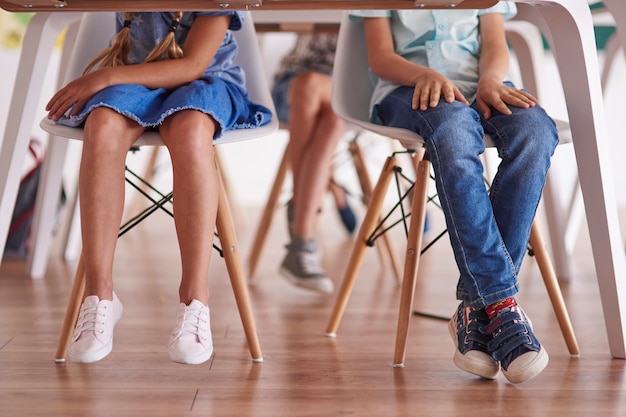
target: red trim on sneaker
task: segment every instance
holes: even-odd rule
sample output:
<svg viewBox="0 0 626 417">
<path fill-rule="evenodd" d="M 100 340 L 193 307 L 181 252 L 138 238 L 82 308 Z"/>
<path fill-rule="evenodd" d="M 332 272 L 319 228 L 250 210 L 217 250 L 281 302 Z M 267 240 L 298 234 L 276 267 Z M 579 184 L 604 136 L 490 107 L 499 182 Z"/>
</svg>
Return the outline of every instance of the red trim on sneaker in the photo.
<svg viewBox="0 0 626 417">
<path fill-rule="evenodd" d="M 505 299 L 497 302 L 486 307 L 485 306 L 485 310 L 490 320 L 497 316 L 498 312 L 506 308 L 511 308 L 517 305 L 515 298 L 509 297 Z"/>
</svg>

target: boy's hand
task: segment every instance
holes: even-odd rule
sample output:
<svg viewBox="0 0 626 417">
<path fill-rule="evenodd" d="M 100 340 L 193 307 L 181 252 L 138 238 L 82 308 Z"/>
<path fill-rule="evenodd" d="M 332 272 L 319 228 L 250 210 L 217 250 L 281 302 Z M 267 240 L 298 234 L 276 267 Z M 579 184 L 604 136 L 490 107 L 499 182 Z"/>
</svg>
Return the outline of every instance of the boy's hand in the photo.
<svg viewBox="0 0 626 417">
<path fill-rule="evenodd" d="M 446 77 L 433 69 L 425 68 L 423 72 L 416 79 L 412 103 L 412 108 L 415 110 L 419 109 L 423 111 L 428 109 L 428 107 L 436 107 L 442 99 L 449 103 L 454 101 L 455 99 L 469 106 L 469 103 L 457 87 Z"/>
<path fill-rule="evenodd" d="M 492 108 L 506 115 L 512 114 L 508 106 L 513 106 L 523 108 L 527 108 L 535 106 L 539 101 L 531 94 L 519 89 L 505 85 L 501 82 L 494 79 L 481 79 L 478 84 L 476 100 L 479 109 L 484 119 L 489 119 L 492 114 Z"/>
</svg>

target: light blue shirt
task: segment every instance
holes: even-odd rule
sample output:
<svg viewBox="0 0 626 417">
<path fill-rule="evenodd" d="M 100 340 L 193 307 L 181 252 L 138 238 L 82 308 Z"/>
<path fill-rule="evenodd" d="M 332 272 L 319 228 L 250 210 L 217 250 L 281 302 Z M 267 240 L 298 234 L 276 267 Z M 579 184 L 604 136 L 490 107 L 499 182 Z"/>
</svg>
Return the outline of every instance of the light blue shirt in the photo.
<svg viewBox="0 0 626 417">
<path fill-rule="evenodd" d="M 505 19 L 511 19 L 517 12 L 514 2 L 502 1 L 490 8 L 481 10 L 373 10 L 351 11 L 350 14 L 353 19 L 360 20 L 364 17 L 390 17 L 395 53 L 414 63 L 435 69 L 447 77 L 457 86 L 468 101 L 472 102 L 475 97 L 478 79 L 478 62 L 480 47 L 478 23 L 479 16 L 489 13 L 502 13 Z M 386 80 L 376 78 L 372 73 L 375 86 L 371 102 L 370 110 L 399 86 Z"/>
</svg>

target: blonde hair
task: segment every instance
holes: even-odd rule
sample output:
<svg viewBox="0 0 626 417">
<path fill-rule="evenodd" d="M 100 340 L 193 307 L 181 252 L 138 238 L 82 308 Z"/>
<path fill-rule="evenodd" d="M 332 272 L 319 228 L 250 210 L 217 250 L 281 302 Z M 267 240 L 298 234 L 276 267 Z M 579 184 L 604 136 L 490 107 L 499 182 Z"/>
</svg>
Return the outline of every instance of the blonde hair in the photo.
<svg viewBox="0 0 626 417">
<path fill-rule="evenodd" d="M 127 57 L 130 50 L 130 27 L 132 20 L 133 12 L 125 12 L 123 28 L 116 34 L 112 41 L 110 46 L 97 55 L 87 66 L 83 72 L 83 75 L 89 73 L 97 64 L 99 68 L 121 66 L 129 64 Z M 182 57 L 183 51 L 176 42 L 175 37 L 175 32 L 179 25 L 184 12 L 175 12 L 168 33 L 154 49 L 149 53 L 144 62 L 153 62 L 164 58 L 175 59 Z"/>
</svg>

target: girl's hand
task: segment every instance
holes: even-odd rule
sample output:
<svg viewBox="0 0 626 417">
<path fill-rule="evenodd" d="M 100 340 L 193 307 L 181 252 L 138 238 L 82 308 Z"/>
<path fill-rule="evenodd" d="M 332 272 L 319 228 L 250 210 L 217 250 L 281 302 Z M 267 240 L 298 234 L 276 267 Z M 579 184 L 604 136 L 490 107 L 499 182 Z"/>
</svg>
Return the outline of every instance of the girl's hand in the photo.
<svg viewBox="0 0 626 417">
<path fill-rule="evenodd" d="M 458 88 L 446 77 L 435 70 L 424 67 L 424 70 L 416 79 L 412 103 L 412 108 L 415 110 L 419 109 L 423 111 L 428 109 L 428 107 L 436 107 L 442 98 L 447 102 L 453 102 L 455 99 L 467 105 L 470 105 Z"/>
<path fill-rule="evenodd" d="M 527 108 L 535 106 L 539 101 L 531 94 L 519 89 L 505 85 L 501 82 L 494 79 L 481 79 L 478 84 L 476 101 L 479 109 L 484 119 L 489 119 L 492 114 L 492 108 L 503 114 L 508 115 L 512 113 L 507 106 L 513 106 L 523 108 Z"/>
<path fill-rule="evenodd" d="M 48 113 L 48 118 L 56 122 L 62 116 L 73 106 L 74 106 L 69 116 L 73 116 L 77 115 L 91 97 L 99 91 L 107 86 L 105 79 L 105 70 L 98 70 L 89 74 L 83 76 L 69 83 L 55 94 L 50 100 L 46 106 Z"/>
</svg>

